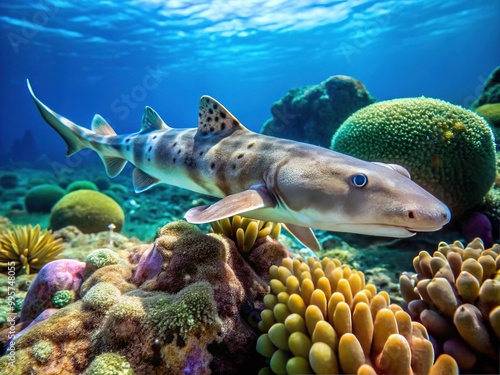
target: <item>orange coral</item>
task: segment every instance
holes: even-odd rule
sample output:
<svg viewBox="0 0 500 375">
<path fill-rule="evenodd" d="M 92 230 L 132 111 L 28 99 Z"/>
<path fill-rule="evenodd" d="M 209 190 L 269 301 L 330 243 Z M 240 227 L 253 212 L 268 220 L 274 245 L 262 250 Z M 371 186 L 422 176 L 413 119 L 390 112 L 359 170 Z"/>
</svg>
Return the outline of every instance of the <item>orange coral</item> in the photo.
<svg viewBox="0 0 500 375">
<path fill-rule="evenodd" d="M 418 374 L 459 373 L 455 361 L 446 355 L 434 364 L 434 352 L 425 328 L 420 323 L 412 322 L 409 315 L 398 306 L 390 303 L 389 295 L 383 291 L 378 293 L 374 284 L 366 284 L 364 274 L 355 270 L 335 259 L 325 258 L 321 260 L 309 258 L 307 262 L 300 259 L 284 259 L 280 267 L 274 266 L 270 268 L 270 280 L 271 293 L 264 297 L 266 309 L 262 311 L 259 327 L 262 332 L 257 344 L 257 351 L 269 359 L 269 368 L 263 369 L 261 373 L 294 374 L 312 373 L 317 374 Z"/>
</svg>

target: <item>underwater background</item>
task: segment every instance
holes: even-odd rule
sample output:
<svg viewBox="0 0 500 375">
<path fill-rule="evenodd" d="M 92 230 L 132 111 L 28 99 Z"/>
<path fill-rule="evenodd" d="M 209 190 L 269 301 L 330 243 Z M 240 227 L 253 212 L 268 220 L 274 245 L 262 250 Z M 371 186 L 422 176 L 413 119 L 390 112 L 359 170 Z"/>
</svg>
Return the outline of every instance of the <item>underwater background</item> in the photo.
<svg viewBox="0 0 500 375">
<path fill-rule="evenodd" d="M 116 1 L 15 0 L 0 3 L 0 373 L 116 375 L 147 374 L 428 374 L 499 374 L 500 347 L 500 167 L 497 140 L 500 135 L 500 2 L 496 0 L 310 1 L 259 0 L 235 1 L 132 0 Z M 403 165 L 414 181 L 449 206 L 453 219 L 441 229 L 401 239 L 314 230 L 323 250 L 314 254 L 276 224 L 237 216 L 195 226 L 182 219 L 189 208 L 214 203 L 216 199 L 163 183 L 139 194 L 133 191 L 131 162 L 117 178 L 109 178 L 97 153 L 85 149 L 67 159 L 65 141 L 45 123 L 28 92 L 27 78 L 38 98 L 55 112 L 88 129 L 97 112 L 121 135 L 140 131 L 145 106 L 151 106 L 172 128 L 196 128 L 200 96 L 208 95 L 222 103 L 248 130 L 314 144 L 366 160 Z"/>
</svg>

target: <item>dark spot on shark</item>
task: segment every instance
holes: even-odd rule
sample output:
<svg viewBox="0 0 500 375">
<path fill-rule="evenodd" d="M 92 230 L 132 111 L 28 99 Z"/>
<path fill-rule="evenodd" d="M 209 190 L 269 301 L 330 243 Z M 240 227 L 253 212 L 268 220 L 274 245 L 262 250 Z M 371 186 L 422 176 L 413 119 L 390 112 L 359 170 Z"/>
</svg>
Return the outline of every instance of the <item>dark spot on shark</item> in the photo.
<svg viewBox="0 0 500 375">
<path fill-rule="evenodd" d="M 213 161 L 210 166 L 211 169 L 214 169 L 215 168 L 215 164 Z"/>
<path fill-rule="evenodd" d="M 254 143 L 250 143 L 247 147 L 247 149 L 249 149 L 253 147 L 254 145 Z"/>
<path fill-rule="evenodd" d="M 202 113 L 200 111 L 198 115 L 200 117 L 202 117 Z"/>
<path fill-rule="evenodd" d="M 174 165 L 176 162 L 176 158 L 174 156 L 173 161 Z"/>
<path fill-rule="evenodd" d="M 213 109 L 210 108 L 209 111 L 210 114 L 213 114 Z"/>
<path fill-rule="evenodd" d="M 199 154 L 199 156 L 202 156 L 203 155 L 203 151 L 200 151 Z"/>
<path fill-rule="evenodd" d="M 238 121 L 234 120 L 233 119 L 232 124 L 234 127 L 238 126 Z"/>
<path fill-rule="evenodd" d="M 217 116 L 214 118 L 215 122 L 218 122 L 219 121 L 219 117 Z"/>
<path fill-rule="evenodd" d="M 129 138 L 124 141 L 127 143 L 130 141 L 130 138 Z"/>
<path fill-rule="evenodd" d="M 226 114 L 223 112 L 221 112 L 220 115 L 221 118 L 225 119 L 226 118 Z"/>
<path fill-rule="evenodd" d="M 232 164 L 231 168 L 234 170 L 236 169 L 236 164 Z"/>
<path fill-rule="evenodd" d="M 151 160 L 151 158 L 148 158 L 148 162 L 152 161 Z"/>
<path fill-rule="evenodd" d="M 245 155 L 242 153 L 238 155 L 238 159 L 240 159 Z"/>
<path fill-rule="evenodd" d="M 149 146 L 148 151 L 149 152 L 153 151 L 152 150 L 152 146 Z"/>
<path fill-rule="evenodd" d="M 211 117 L 207 117 L 207 122 L 211 122 L 212 120 L 212 118 Z"/>
<path fill-rule="evenodd" d="M 210 132 L 213 132 L 215 130 L 214 127 L 210 127 L 209 131 L 210 129 Z"/>
<path fill-rule="evenodd" d="M 177 152 L 178 156 L 180 154 L 182 150 L 180 148 Z"/>
<path fill-rule="evenodd" d="M 213 104 L 213 109 L 216 110 L 217 110 L 218 106 L 217 104 Z"/>
<path fill-rule="evenodd" d="M 225 123 L 222 123 L 220 127 L 221 131 L 223 131 L 225 129 L 226 125 Z"/>
<path fill-rule="evenodd" d="M 157 136 L 156 134 L 153 138 L 153 140 L 157 138 Z"/>
</svg>

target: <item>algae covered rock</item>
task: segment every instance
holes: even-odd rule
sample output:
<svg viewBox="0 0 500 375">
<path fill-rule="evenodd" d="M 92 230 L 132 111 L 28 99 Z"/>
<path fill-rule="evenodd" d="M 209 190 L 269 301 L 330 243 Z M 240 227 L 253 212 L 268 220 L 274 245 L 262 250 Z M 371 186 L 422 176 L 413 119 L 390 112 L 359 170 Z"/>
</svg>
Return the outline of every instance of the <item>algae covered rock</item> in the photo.
<svg viewBox="0 0 500 375">
<path fill-rule="evenodd" d="M 364 160 L 400 164 L 409 170 L 413 180 L 448 205 L 456 219 L 466 210 L 480 203 L 492 185 L 495 179 L 495 164 L 496 160 L 494 140 L 491 129 L 483 119 L 470 111 L 440 100 L 421 97 L 390 100 L 373 104 L 356 112 L 345 121 L 333 137 L 331 145 L 332 149 Z"/>
<path fill-rule="evenodd" d="M 370 95 L 361 82 L 348 76 L 336 75 L 316 85 L 294 88 L 290 90 L 279 100 L 272 105 L 271 111 L 273 118 L 267 120 L 262 129 L 263 134 L 296 140 L 322 146 L 329 147 L 329 141 L 336 130 L 346 118 L 357 110 L 376 101 Z"/>
<path fill-rule="evenodd" d="M 35 187 L 29 190 L 24 200 L 26 209 L 29 213 L 49 213 L 54 205 L 67 193 L 63 189 L 56 185 L 44 184 Z"/>
<path fill-rule="evenodd" d="M 123 210 L 114 200 L 99 192 L 90 190 L 78 190 L 64 196 L 53 208 L 50 218 L 50 227 L 55 230 L 71 225 L 78 227 L 83 233 L 96 233 L 102 231 L 107 231 L 110 224 L 114 224 L 117 232 L 120 232 L 124 224 L 125 219 Z"/>
</svg>

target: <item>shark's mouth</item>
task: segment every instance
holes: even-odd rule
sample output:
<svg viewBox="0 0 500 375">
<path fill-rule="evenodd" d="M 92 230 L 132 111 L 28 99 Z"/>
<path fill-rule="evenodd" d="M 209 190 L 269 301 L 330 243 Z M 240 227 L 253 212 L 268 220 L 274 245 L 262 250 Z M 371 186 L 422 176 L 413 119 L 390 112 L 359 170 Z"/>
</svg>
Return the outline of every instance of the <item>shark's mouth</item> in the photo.
<svg viewBox="0 0 500 375">
<path fill-rule="evenodd" d="M 368 235 L 399 238 L 404 238 L 414 236 L 418 232 L 427 232 L 439 230 L 441 227 L 432 226 L 419 228 L 412 228 L 400 226 L 379 224 L 340 224 L 335 226 L 335 231 Z"/>
</svg>

